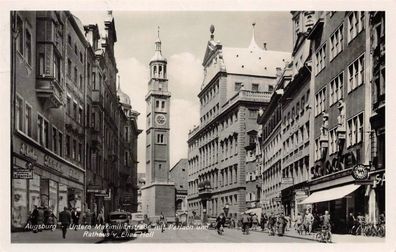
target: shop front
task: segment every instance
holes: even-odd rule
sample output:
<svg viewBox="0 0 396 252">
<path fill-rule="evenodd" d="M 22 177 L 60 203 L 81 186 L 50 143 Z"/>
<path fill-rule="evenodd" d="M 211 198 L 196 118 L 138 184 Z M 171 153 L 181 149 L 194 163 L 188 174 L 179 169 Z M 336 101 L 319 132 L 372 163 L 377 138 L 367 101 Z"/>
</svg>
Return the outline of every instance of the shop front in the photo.
<svg viewBox="0 0 396 252">
<path fill-rule="evenodd" d="M 353 213 L 356 217 L 359 214 L 365 214 L 367 210 L 365 207 L 365 186 L 353 183 L 353 180 L 352 183 L 344 184 L 338 184 L 332 187 L 324 188 L 317 191 L 311 191 L 311 195 L 299 203 L 305 207 L 307 205 L 311 205 L 312 213 L 318 221 L 319 217 L 324 214 L 326 210 L 330 213 L 333 226 L 332 227 L 332 233 L 348 233 L 348 219 L 349 213 Z"/>
<path fill-rule="evenodd" d="M 44 151 L 34 143 L 26 143 L 15 137 L 13 143 L 12 163 L 11 198 L 11 207 L 12 219 L 11 226 L 13 231 L 24 229 L 31 213 L 36 206 L 44 211 L 45 217 L 51 210 L 57 217 L 64 207 L 75 208 L 79 211 L 83 210 L 82 202 L 84 202 L 84 171 L 59 157 L 45 150 Z"/>
</svg>

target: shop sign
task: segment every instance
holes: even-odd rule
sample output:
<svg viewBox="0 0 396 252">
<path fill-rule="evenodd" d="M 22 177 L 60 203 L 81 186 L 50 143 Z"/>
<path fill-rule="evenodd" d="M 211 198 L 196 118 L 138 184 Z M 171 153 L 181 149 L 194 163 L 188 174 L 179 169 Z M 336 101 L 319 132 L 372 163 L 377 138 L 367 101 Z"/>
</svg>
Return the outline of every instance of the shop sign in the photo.
<svg viewBox="0 0 396 252">
<path fill-rule="evenodd" d="M 44 165 L 50 168 L 52 168 L 61 173 L 63 173 L 62 171 L 62 167 L 61 163 L 56 160 L 48 155 L 44 155 Z"/>
<path fill-rule="evenodd" d="M 358 164 L 352 168 L 352 175 L 355 180 L 359 180 L 360 181 L 364 180 L 368 180 L 369 176 L 369 167 L 362 164 Z"/>
<path fill-rule="evenodd" d="M 107 194 L 106 190 L 97 190 L 97 194 L 96 192 L 95 195 L 97 197 L 102 197 L 107 196 Z"/>
<path fill-rule="evenodd" d="M 377 174 L 373 182 L 373 188 L 376 188 L 378 186 L 384 186 L 385 180 L 385 174 L 384 172 L 381 176 L 381 174 Z"/>
<path fill-rule="evenodd" d="M 21 146 L 20 150 L 20 154 L 22 154 L 22 155 L 32 159 L 35 161 L 37 161 L 38 157 L 33 147 L 29 146 L 24 143 L 22 143 Z"/>
<path fill-rule="evenodd" d="M 33 173 L 32 164 L 29 162 L 26 163 L 26 168 L 14 167 L 13 172 L 13 179 L 33 179 Z"/>
</svg>

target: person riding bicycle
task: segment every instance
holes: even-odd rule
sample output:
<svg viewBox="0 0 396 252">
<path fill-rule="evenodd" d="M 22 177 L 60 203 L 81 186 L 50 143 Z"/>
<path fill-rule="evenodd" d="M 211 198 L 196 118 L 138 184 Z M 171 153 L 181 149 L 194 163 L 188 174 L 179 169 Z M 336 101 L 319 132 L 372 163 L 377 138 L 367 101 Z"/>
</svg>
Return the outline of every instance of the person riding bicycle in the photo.
<svg viewBox="0 0 396 252">
<path fill-rule="evenodd" d="M 216 228 L 219 233 L 221 229 L 224 228 L 224 225 L 226 221 L 226 219 L 223 213 L 219 213 L 221 214 L 217 217 L 216 222 Z"/>
</svg>

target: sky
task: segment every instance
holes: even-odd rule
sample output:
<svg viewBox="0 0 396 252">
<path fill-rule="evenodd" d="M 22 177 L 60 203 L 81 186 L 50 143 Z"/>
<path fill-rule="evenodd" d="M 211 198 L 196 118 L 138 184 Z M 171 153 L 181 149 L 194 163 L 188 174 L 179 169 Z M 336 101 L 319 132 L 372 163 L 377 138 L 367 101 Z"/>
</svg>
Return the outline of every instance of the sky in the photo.
<svg viewBox="0 0 396 252">
<path fill-rule="evenodd" d="M 202 61 L 210 35 L 209 28 L 212 23 L 215 27 L 215 40 L 219 40 L 225 47 L 248 47 L 253 34 L 252 23 L 256 23 L 255 30 L 256 43 L 261 46 L 266 42 L 268 50 L 292 52 L 292 25 L 290 12 L 263 12 L 199 11 L 113 11 L 117 36 L 117 42 L 115 46 L 115 54 L 121 82 L 121 89 L 130 96 L 133 109 L 139 111 L 138 125 L 143 131 L 138 140 L 138 172 L 145 172 L 145 143 L 146 107 L 145 98 L 149 76 L 148 65 L 151 58 L 154 54 L 154 42 L 157 37 L 158 25 L 160 29 L 160 38 L 162 42 L 162 53 L 168 60 L 168 79 L 169 90 L 172 94 L 170 108 L 170 169 L 182 158 L 188 158 L 187 148 L 188 130 L 199 124 L 199 101 L 198 96 L 203 78 L 203 72 Z M 103 29 L 103 21 L 108 13 L 104 12 L 71 11 L 74 15 L 80 19 L 84 25 L 95 23 L 99 24 L 99 30 Z"/>
</svg>

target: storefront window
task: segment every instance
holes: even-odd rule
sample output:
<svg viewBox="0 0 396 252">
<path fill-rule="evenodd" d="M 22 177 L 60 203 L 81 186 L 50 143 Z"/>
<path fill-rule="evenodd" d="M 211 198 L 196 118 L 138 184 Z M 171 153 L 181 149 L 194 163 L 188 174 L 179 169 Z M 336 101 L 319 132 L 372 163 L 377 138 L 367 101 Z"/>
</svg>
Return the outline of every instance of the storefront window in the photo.
<svg viewBox="0 0 396 252">
<path fill-rule="evenodd" d="M 58 210 L 58 199 L 57 201 L 58 186 L 57 182 L 50 180 L 49 183 L 49 207 L 53 210 L 53 214 L 54 212 L 55 216 L 57 216 Z"/>
<path fill-rule="evenodd" d="M 27 196 L 27 180 L 23 179 L 13 179 L 12 202 L 12 226 L 15 227 L 19 228 L 23 228 L 27 222 L 28 212 L 27 205 L 28 207 Z"/>
<path fill-rule="evenodd" d="M 32 210 L 33 212 L 34 206 L 39 206 L 41 205 L 40 196 L 40 176 L 36 174 L 33 174 L 33 179 L 30 180 L 29 185 L 29 209 L 30 213 Z"/>
<path fill-rule="evenodd" d="M 68 207 L 67 198 L 67 190 L 68 190 L 66 185 L 60 184 L 59 185 L 59 207 L 60 211 L 63 211 L 64 207 Z"/>
</svg>

